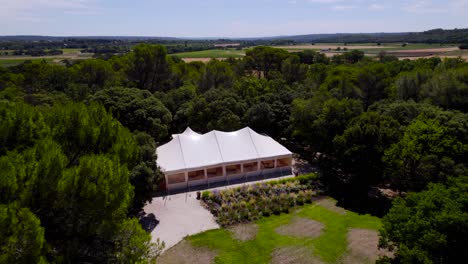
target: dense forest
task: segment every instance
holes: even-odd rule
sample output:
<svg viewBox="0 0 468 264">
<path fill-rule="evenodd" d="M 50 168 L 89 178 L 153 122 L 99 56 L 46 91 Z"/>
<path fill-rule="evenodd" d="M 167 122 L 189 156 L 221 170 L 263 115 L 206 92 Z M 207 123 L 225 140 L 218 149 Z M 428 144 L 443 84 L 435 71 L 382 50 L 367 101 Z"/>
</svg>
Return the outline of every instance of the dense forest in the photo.
<svg viewBox="0 0 468 264">
<path fill-rule="evenodd" d="M 380 246 L 396 250 L 395 259 L 381 258 L 379 263 L 453 263 L 468 256 L 464 248 L 468 243 L 468 77 L 468 63 L 456 58 L 450 59 L 431 58 L 414 60 L 401 60 L 385 54 L 373 59 L 356 50 L 329 58 L 315 51 L 291 53 L 281 49 L 260 46 L 247 50 L 245 58 L 186 63 L 168 54 L 162 45 L 138 44 L 127 54 L 104 59 L 92 59 L 57 65 L 44 62 L 28 62 L 0 70 L 0 263 L 76 262 L 97 263 L 129 263 L 150 261 L 158 252 L 161 245 L 150 243 L 150 235 L 142 229 L 137 218 L 145 202 L 150 201 L 162 178 L 155 164 L 154 148 L 188 126 L 201 133 L 214 129 L 229 131 L 247 126 L 278 139 L 286 138 L 290 148 L 320 167 L 320 179 L 326 191 L 346 206 L 358 212 L 369 212 L 383 217 Z"/>
</svg>

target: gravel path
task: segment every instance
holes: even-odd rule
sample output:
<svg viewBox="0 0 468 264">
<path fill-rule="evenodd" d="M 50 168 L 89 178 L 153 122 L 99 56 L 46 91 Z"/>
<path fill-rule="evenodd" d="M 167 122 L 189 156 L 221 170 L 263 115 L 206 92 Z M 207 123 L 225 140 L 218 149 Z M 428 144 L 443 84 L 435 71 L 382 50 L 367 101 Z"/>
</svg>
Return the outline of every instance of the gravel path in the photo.
<svg viewBox="0 0 468 264">
<path fill-rule="evenodd" d="M 180 241 L 186 236 L 196 234 L 207 230 L 219 228 L 220 227 L 215 221 L 214 217 L 209 211 L 202 207 L 200 203 L 196 198 L 196 192 L 190 192 L 188 193 L 183 193 L 167 196 L 153 198 L 152 203 L 145 206 L 144 211 L 148 214 L 153 213 L 159 221 L 159 223 L 151 233 L 153 243 L 158 238 L 165 242 L 165 251 Z"/>
</svg>

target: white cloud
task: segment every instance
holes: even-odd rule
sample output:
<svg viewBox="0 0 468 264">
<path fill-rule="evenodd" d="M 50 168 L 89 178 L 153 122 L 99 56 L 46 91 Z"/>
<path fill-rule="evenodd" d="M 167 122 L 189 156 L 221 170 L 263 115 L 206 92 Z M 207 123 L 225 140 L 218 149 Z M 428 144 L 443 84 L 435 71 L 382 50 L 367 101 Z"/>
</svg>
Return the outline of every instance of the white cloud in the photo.
<svg viewBox="0 0 468 264">
<path fill-rule="evenodd" d="M 373 3 L 369 5 L 369 9 L 374 10 L 380 10 L 385 8 L 385 6 L 380 4 L 374 3 Z"/>
<path fill-rule="evenodd" d="M 63 12 L 69 14 L 92 14 L 97 12 L 96 1 L 98 0 L 0 0 L 0 21 L 5 20 L 15 20 L 21 22 L 37 23 L 45 19 L 48 16 L 44 16 L 44 12 Z"/>
<path fill-rule="evenodd" d="M 332 9 L 335 10 L 340 11 L 345 10 L 349 10 L 357 8 L 357 6 L 353 5 L 336 5 L 332 6 Z"/>
<path fill-rule="evenodd" d="M 465 15 L 468 10 L 468 0 L 449 0 L 445 1 L 427 0 L 420 0 L 416 1 L 406 1 L 402 6 L 402 10 L 411 13 L 429 14 L 446 13 L 460 14 Z"/>
<path fill-rule="evenodd" d="M 402 9 L 407 12 L 414 13 L 444 13 L 448 11 L 447 8 L 442 8 L 431 1 L 422 0 L 420 1 L 413 1 L 408 3 L 404 5 Z"/>
<path fill-rule="evenodd" d="M 330 4 L 339 2 L 343 2 L 343 0 L 307 0 L 308 2 L 313 3 L 317 3 Z"/>
</svg>

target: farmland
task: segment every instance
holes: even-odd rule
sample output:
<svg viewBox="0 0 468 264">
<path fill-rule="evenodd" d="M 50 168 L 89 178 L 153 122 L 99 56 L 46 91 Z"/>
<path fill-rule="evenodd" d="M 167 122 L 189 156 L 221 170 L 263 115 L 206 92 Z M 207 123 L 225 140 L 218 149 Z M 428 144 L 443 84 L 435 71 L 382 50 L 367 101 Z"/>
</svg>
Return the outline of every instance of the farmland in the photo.
<svg viewBox="0 0 468 264">
<path fill-rule="evenodd" d="M 284 49 L 290 52 L 298 52 L 306 50 L 313 50 L 323 52 L 327 57 L 331 57 L 337 54 L 341 54 L 347 50 L 362 50 L 366 56 L 372 57 L 383 51 L 390 55 L 393 55 L 401 59 L 412 59 L 437 56 L 444 57 L 461 57 L 468 60 L 468 52 L 458 49 L 457 45 L 451 44 L 435 44 L 413 43 L 382 43 L 379 45 L 375 43 L 321 43 L 319 44 L 306 44 L 288 45 L 272 46 L 272 47 Z M 31 60 L 35 61 L 43 59 L 52 63 L 59 63 L 64 59 L 75 60 L 91 58 L 94 53 L 82 53 L 80 48 L 69 48 L 67 49 L 61 49 L 64 53 L 60 55 L 51 55 L 38 57 L 28 56 L 27 55 L 15 56 L 12 50 L 4 50 L 0 58 L 0 65 L 5 66 L 12 66 L 17 65 L 27 60 Z M 229 49 L 210 49 L 197 51 L 173 53 L 171 56 L 175 56 L 182 59 L 186 62 L 196 61 L 207 62 L 211 59 L 215 58 L 219 59 L 234 58 L 240 58 L 244 56 L 247 48 L 239 49 L 227 48 Z"/>
<path fill-rule="evenodd" d="M 393 55 L 401 59 L 411 59 L 436 56 L 445 57 L 455 57 L 460 56 L 465 59 L 468 58 L 468 52 L 459 50 L 457 45 L 451 44 L 442 44 L 406 43 L 408 44 L 398 43 L 383 43 L 379 45 L 375 43 L 321 43 L 316 45 L 308 44 L 274 46 L 271 47 L 284 49 L 290 52 L 298 52 L 306 50 L 313 50 L 322 52 L 328 57 L 338 54 L 341 54 L 347 50 L 360 50 L 364 52 L 366 56 L 372 57 L 383 51 L 390 55 Z M 173 55 L 183 59 L 187 62 L 196 61 L 206 62 L 213 58 L 222 59 L 232 57 L 237 58 L 244 57 L 246 48 L 239 50 L 231 49 L 223 50 L 219 49 L 198 51 L 192 52 L 177 53 Z"/>
<path fill-rule="evenodd" d="M 63 60 L 72 60 L 87 59 L 92 57 L 93 53 L 81 53 L 80 49 L 62 49 L 63 54 L 59 55 L 35 56 L 23 55 L 13 55 L 11 50 L 3 51 L 9 55 L 0 55 L 0 66 L 6 66 L 4 67 L 14 66 L 30 60 L 30 61 L 34 61 L 32 62 L 45 60 L 49 63 L 59 63 Z"/>
<path fill-rule="evenodd" d="M 180 58 L 227 58 L 232 57 L 236 58 L 243 57 L 246 53 L 242 50 L 228 49 L 222 50 L 224 49 L 210 49 L 212 50 L 207 50 L 191 52 L 177 53 L 173 54 L 171 54 Z"/>
</svg>

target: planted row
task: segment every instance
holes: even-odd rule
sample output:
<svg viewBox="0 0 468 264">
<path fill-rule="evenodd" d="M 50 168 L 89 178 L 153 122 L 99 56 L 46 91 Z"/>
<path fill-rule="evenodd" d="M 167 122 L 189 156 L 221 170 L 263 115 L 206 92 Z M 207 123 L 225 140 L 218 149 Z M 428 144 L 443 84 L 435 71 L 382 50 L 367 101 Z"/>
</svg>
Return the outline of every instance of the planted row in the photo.
<svg viewBox="0 0 468 264">
<path fill-rule="evenodd" d="M 223 226 L 231 225 L 236 223 L 253 221 L 265 216 L 269 216 L 272 214 L 279 214 L 283 212 L 287 213 L 293 207 L 307 203 L 311 203 L 313 198 L 316 194 L 312 189 L 310 184 L 305 179 L 314 180 L 316 175 L 312 174 L 300 179 L 294 178 L 266 183 L 261 183 L 219 191 L 220 190 L 209 191 L 203 192 L 202 199 L 205 205 L 217 218 L 218 223 Z"/>
</svg>

